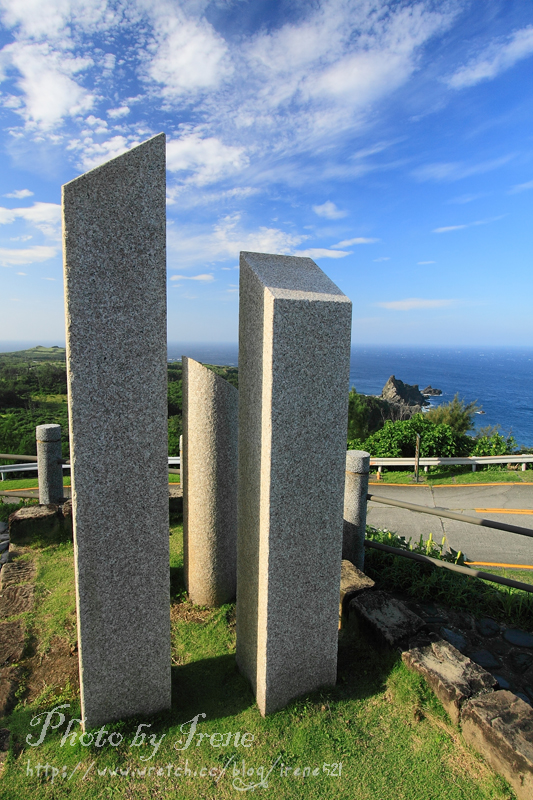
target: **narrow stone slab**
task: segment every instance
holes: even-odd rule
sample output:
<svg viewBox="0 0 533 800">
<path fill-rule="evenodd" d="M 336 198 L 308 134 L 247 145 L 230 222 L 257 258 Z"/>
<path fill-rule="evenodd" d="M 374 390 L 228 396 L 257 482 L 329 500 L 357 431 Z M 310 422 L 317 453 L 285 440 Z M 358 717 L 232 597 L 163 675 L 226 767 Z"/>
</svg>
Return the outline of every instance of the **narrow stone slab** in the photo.
<svg viewBox="0 0 533 800">
<path fill-rule="evenodd" d="M 36 427 L 39 486 L 39 504 L 44 505 L 61 503 L 63 499 L 63 475 L 61 461 L 62 456 L 61 445 L 61 426 L 56 424 L 44 424 Z"/>
<path fill-rule="evenodd" d="M 351 319 L 351 302 L 309 258 L 241 252 L 239 356 L 239 438 L 237 652 L 238 666 L 251 682 L 262 714 L 273 712 L 297 696 L 336 681 L 339 594 L 342 541 Z"/>
<path fill-rule="evenodd" d="M 0 599 L 0 619 L 4 619 L 10 617 L 29 611 L 33 608 L 34 598 L 34 586 L 30 585 L 21 585 L 17 586 L 9 586 L 3 589 Z"/>
<path fill-rule="evenodd" d="M 354 611 L 381 637 L 392 647 L 405 644 L 409 638 L 423 627 L 424 623 L 422 619 L 407 608 L 403 602 L 382 591 L 376 591 L 365 593 L 352 600 L 349 607 L 350 611 Z"/>
<path fill-rule="evenodd" d="M 365 451 L 349 450 L 346 454 L 346 464 L 343 533 L 343 544 L 342 551 L 343 559 L 350 561 L 360 570 L 364 570 L 364 543 L 366 531 L 367 501 L 370 458 L 370 454 Z"/>
<path fill-rule="evenodd" d="M 340 605 L 347 605 L 351 599 L 361 592 L 367 590 L 374 588 L 375 582 L 356 567 L 349 561 L 349 560 L 343 559 L 341 563 Z"/>
<path fill-rule="evenodd" d="M 186 585 L 190 600 L 197 605 L 218 606 L 233 600 L 236 595 L 237 547 L 237 474 L 238 390 L 218 375 L 193 359 L 184 356 L 182 360 L 183 374 L 183 462 L 184 566 Z"/>
<path fill-rule="evenodd" d="M 424 677 L 431 688 L 441 702 L 455 725 L 459 723 L 461 707 L 466 700 L 483 692 L 492 691 L 498 684 L 494 677 L 461 653 L 447 641 L 439 640 L 425 646 L 412 648 L 402 653 L 402 659 L 406 666 Z"/>
<path fill-rule="evenodd" d="M 167 421 L 165 137 L 163 133 L 63 186 L 64 262 L 71 463 L 82 715 L 89 728 L 132 715 L 155 713 L 171 706 L 170 653 Z"/>
<path fill-rule="evenodd" d="M 467 701 L 461 708 L 461 725 L 464 738 L 473 747 L 487 760 L 489 764 L 509 782 L 520 800 L 530 800 L 533 796 L 533 709 L 521 699 L 509 691 L 502 690 Z"/>
</svg>

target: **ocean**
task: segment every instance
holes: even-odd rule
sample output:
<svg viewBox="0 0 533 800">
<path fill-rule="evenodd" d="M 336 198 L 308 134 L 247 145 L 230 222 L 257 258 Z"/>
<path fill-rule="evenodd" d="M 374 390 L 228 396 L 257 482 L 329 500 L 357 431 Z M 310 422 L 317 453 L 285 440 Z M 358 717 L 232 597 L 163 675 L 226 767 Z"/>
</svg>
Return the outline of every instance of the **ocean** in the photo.
<svg viewBox="0 0 533 800">
<path fill-rule="evenodd" d="M 364 394 L 379 394 L 391 374 L 408 384 L 418 384 L 420 389 L 430 385 L 443 391 L 442 396 L 429 401 L 434 405 L 451 400 L 456 393 L 467 402 L 476 401 L 485 413 L 475 415 L 475 430 L 483 427 L 499 425 L 503 434 L 511 432 L 520 446 L 533 447 L 533 347 L 466 347 L 436 348 L 432 347 L 354 346 L 351 351 L 350 384 Z M 168 359 L 181 358 L 182 353 L 205 363 L 238 365 L 238 344 L 168 343 Z"/>
</svg>

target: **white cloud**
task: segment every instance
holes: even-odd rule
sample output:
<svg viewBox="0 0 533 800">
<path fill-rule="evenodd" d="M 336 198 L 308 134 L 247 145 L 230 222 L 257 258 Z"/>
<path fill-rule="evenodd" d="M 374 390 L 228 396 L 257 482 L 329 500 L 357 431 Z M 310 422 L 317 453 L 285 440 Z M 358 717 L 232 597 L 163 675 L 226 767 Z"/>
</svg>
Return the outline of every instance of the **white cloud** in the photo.
<svg viewBox="0 0 533 800">
<path fill-rule="evenodd" d="M 106 112 L 108 116 L 112 118 L 112 119 L 116 119 L 121 118 L 127 116 L 130 112 L 130 108 L 127 106 L 121 106 L 121 107 L 110 109 Z"/>
<path fill-rule="evenodd" d="M 292 255 L 303 257 L 308 257 L 313 259 L 320 258 L 342 258 L 351 254 L 349 251 L 335 250 L 320 248 L 311 248 L 304 250 L 295 250 Z"/>
<path fill-rule="evenodd" d="M 27 197 L 33 196 L 33 192 L 27 189 L 20 190 L 16 190 L 10 193 L 2 195 L 7 198 L 19 199 L 23 199 Z"/>
<path fill-rule="evenodd" d="M 507 155 L 469 166 L 458 162 L 439 162 L 426 165 L 413 170 L 412 174 L 417 180 L 422 181 L 434 180 L 435 181 L 454 181 L 478 174 L 482 174 L 491 171 L 507 164 L 514 156 L 514 154 L 507 154 Z"/>
<path fill-rule="evenodd" d="M 170 281 L 187 280 L 193 280 L 202 282 L 206 283 L 211 282 L 215 280 L 214 276 L 211 274 L 200 274 L 195 276 L 175 275 L 171 276 Z"/>
<path fill-rule="evenodd" d="M 167 169 L 171 172 L 181 172 L 190 173 L 185 180 L 200 186 L 216 181 L 222 177 L 240 170 L 248 163 L 248 159 L 244 152 L 244 148 L 225 145 L 217 137 L 210 137 L 202 138 L 199 133 L 195 132 L 167 142 Z"/>
<path fill-rule="evenodd" d="M 470 223 L 436 228 L 431 232 L 438 233 L 443 233 L 452 231 L 459 230 L 476 226 L 485 225 L 498 220 L 502 219 L 507 215 L 498 215 L 500 216 L 475 221 Z"/>
<path fill-rule="evenodd" d="M 491 79 L 513 66 L 519 61 L 533 55 L 533 26 L 529 26 L 516 32 L 505 40 L 499 39 L 492 42 L 485 50 L 475 57 L 467 64 L 461 67 L 446 81 L 451 88 L 459 89 L 475 85 L 481 81 Z"/>
<path fill-rule="evenodd" d="M 457 302 L 456 300 L 442 299 L 435 299 L 409 298 L 403 300 L 375 303 L 374 305 L 391 310 L 408 311 L 418 309 L 428 309 L 446 307 L 450 306 Z"/>
<path fill-rule="evenodd" d="M 381 258 L 374 259 L 372 260 L 376 263 L 382 262 L 390 260 L 390 257 L 379 257 Z"/>
<path fill-rule="evenodd" d="M 44 233 L 48 238 L 55 239 L 60 239 L 61 217 L 61 206 L 58 204 L 39 202 L 35 202 L 33 206 L 26 208 L 19 208 L 9 209 L 4 207 L 0 207 L 0 224 L 12 224 L 17 219 L 23 219 Z"/>
<path fill-rule="evenodd" d="M 461 224 L 463 225 L 448 226 L 440 227 L 435 229 L 434 228 L 432 232 L 437 233 L 442 233 L 447 232 L 464 229 L 469 227 L 469 225 L 467 224 Z"/>
<path fill-rule="evenodd" d="M 223 39 L 205 19 L 186 18 L 175 6 L 167 6 L 156 22 L 156 33 L 152 48 L 153 53 L 147 71 L 148 76 L 154 81 L 162 85 L 161 92 L 164 97 L 173 99 L 187 93 L 205 90 L 217 87 L 223 78 L 231 75 L 232 67 L 227 57 L 227 46 Z"/>
<path fill-rule="evenodd" d="M 23 249 L 16 249 L 0 248 L 0 265 L 4 267 L 8 267 L 41 262 L 46 261 L 54 257 L 57 252 L 56 248 L 47 246 L 34 246 L 34 247 Z"/>
<path fill-rule="evenodd" d="M 323 205 L 314 205 L 313 210 L 317 215 L 323 217 L 327 219 L 339 219 L 347 216 L 348 212 L 338 209 L 334 203 L 330 201 L 326 201 Z"/>
<path fill-rule="evenodd" d="M 22 105 L 14 110 L 29 123 L 44 130 L 49 130 L 61 123 L 64 117 L 77 115 L 90 109 L 95 101 L 95 96 L 76 82 L 73 76 L 93 64 L 90 58 L 74 57 L 68 53 L 56 51 L 47 42 L 43 44 L 14 42 L 5 46 L 2 51 L 3 60 L 18 72 L 19 76 L 16 83 L 21 93 Z"/>
<path fill-rule="evenodd" d="M 125 137 L 121 135 L 117 135 L 103 142 L 97 142 L 90 137 L 86 137 L 82 140 L 76 139 L 70 142 L 67 149 L 80 152 L 80 168 L 87 170 L 92 169 L 126 152 L 133 147 L 140 143 L 137 139 Z"/>
<path fill-rule="evenodd" d="M 427 265 L 434 264 L 437 262 L 433 261 L 421 261 L 416 263 L 419 265 Z"/>
<path fill-rule="evenodd" d="M 201 228 L 192 233 L 190 226 L 180 228 L 171 225 L 167 230 L 168 259 L 171 269 L 174 256 L 180 269 L 191 267 L 199 263 L 224 261 L 230 258 L 237 259 L 241 250 L 247 251 L 290 255 L 308 237 L 288 233 L 279 229 L 263 226 L 253 231 L 244 230 L 241 221 L 241 214 L 235 213 L 221 218 L 214 226 L 208 229 Z"/>
<path fill-rule="evenodd" d="M 348 240 L 344 240 L 336 244 L 332 245 L 332 248 L 337 249 L 337 248 L 341 249 L 347 247 L 355 245 L 368 244 L 375 243 L 379 241 L 379 239 L 375 238 L 356 237 Z"/>
<path fill-rule="evenodd" d="M 524 183 L 513 186 L 509 191 L 510 194 L 518 193 L 532 189 L 533 189 L 533 180 Z"/>
</svg>

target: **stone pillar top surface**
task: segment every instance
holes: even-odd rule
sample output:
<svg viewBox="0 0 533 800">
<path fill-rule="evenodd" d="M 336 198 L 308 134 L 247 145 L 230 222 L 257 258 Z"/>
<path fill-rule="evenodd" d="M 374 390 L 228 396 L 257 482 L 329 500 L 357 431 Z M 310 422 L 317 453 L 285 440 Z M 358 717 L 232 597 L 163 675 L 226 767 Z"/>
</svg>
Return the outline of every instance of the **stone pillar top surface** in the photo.
<svg viewBox="0 0 533 800">
<path fill-rule="evenodd" d="M 346 454 L 346 471 L 356 473 L 368 473 L 369 471 L 370 454 L 368 452 L 359 450 L 348 450 Z"/>
<path fill-rule="evenodd" d="M 269 254 L 241 251 L 241 261 L 248 265 L 268 291 L 276 298 L 300 300 L 304 299 L 313 300 L 324 300 L 351 303 L 349 299 L 318 266 L 311 258 Z"/>
<path fill-rule="evenodd" d="M 60 441 L 61 437 L 61 426 L 58 424 L 45 424 L 36 426 L 36 439 L 43 442 Z"/>
</svg>

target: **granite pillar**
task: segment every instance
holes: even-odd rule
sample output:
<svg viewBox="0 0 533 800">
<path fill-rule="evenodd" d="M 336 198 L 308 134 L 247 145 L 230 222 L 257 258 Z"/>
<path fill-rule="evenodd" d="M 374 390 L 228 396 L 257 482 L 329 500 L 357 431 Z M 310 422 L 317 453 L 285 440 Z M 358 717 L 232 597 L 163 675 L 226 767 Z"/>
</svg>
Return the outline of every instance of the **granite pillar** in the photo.
<svg viewBox="0 0 533 800">
<path fill-rule="evenodd" d="M 44 424 L 36 427 L 36 432 L 39 496 L 39 505 L 61 504 L 64 500 L 63 493 L 63 477 L 61 443 L 61 426 L 57 424 Z"/>
<path fill-rule="evenodd" d="M 221 377 L 191 358 L 183 357 L 183 447 L 184 559 L 185 581 L 190 600 L 195 604 L 207 606 L 219 606 L 233 600 L 236 594 L 237 524 L 237 460 L 238 390 Z"/>
<path fill-rule="evenodd" d="M 238 552 L 237 593 L 237 664 L 252 684 L 262 715 L 278 710 L 295 697 L 336 681 L 339 591 L 342 543 L 351 317 L 351 302 L 311 259 L 243 252 L 240 261 Z"/>
<path fill-rule="evenodd" d="M 346 452 L 346 468 L 344 502 L 344 520 L 342 558 L 348 560 L 360 571 L 364 571 L 364 544 L 366 529 L 367 501 L 370 459 L 370 454 L 364 451 L 350 450 Z"/>
<path fill-rule="evenodd" d="M 170 653 L 167 401 L 165 190 L 165 137 L 162 133 L 63 186 L 64 263 L 71 464 L 81 696 L 84 725 L 89 728 L 136 714 L 153 714 L 171 706 Z"/>
</svg>

